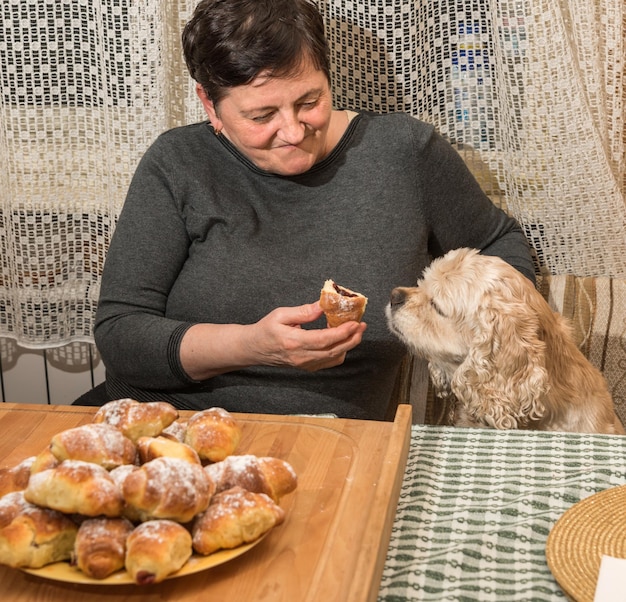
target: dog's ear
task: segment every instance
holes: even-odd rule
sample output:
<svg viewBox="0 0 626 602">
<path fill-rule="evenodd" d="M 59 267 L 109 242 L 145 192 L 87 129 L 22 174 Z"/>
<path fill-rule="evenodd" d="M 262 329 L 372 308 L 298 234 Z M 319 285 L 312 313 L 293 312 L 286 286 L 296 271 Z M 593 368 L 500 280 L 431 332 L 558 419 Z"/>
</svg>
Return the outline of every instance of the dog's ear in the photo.
<svg viewBox="0 0 626 602">
<path fill-rule="evenodd" d="M 473 338 L 468 356 L 455 373 L 452 384 L 452 389 L 458 399 L 463 401 L 466 410 L 476 421 L 492 428 L 506 429 L 523 427 L 527 422 L 541 418 L 546 410 L 541 402 L 548 385 L 548 377 L 545 365 L 545 344 L 542 339 L 542 326 L 533 303 L 524 295 L 520 298 L 516 295 L 503 299 L 490 293 L 470 326 L 473 332 Z"/>
<path fill-rule="evenodd" d="M 444 397 L 450 395 L 451 391 L 451 384 L 446 371 L 441 369 L 438 365 L 433 362 L 428 362 L 428 368 L 433 388 L 436 394 Z"/>
</svg>

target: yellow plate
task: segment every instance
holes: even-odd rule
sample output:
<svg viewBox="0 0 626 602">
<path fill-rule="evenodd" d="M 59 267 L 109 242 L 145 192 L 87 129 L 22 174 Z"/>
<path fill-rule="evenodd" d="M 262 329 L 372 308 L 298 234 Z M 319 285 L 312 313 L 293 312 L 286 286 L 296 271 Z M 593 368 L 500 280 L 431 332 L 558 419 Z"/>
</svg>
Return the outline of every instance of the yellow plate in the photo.
<svg viewBox="0 0 626 602">
<path fill-rule="evenodd" d="M 575 504 L 561 516 L 552 529 L 547 539 L 546 548 L 546 557 L 548 565 L 554 577 L 567 595 L 578 602 L 593 601 L 602 556 L 606 555 L 617 558 L 626 558 L 626 484 L 599 492 Z"/>
<path fill-rule="evenodd" d="M 40 577 L 57 581 L 79 584 L 108 585 L 123 585 L 134 584 L 134 582 L 126 571 L 119 571 L 104 579 L 92 579 L 67 562 L 57 562 L 38 569 L 22 568 L 24 572 Z M 228 550 L 221 550 L 207 556 L 193 555 L 179 571 L 170 575 L 166 579 L 176 578 L 206 570 L 230 561 L 245 553 L 262 541 L 267 533 L 253 542 Z"/>
</svg>

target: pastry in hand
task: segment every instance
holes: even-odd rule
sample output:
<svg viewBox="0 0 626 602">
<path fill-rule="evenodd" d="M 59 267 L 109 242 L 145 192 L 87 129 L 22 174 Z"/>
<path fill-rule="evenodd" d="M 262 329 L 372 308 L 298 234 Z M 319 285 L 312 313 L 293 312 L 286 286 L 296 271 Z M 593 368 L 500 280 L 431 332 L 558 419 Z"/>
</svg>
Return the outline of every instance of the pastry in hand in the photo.
<svg viewBox="0 0 626 602">
<path fill-rule="evenodd" d="M 192 447 L 198 454 L 201 459 L 217 463 L 233 453 L 237 447 L 241 438 L 241 427 L 230 413 L 221 408 L 213 407 L 193 414 L 188 421 L 185 436 L 184 442 Z"/>
<path fill-rule="evenodd" d="M 143 436 L 156 436 L 178 418 L 178 410 L 167 402 L 162 401 L 148 402 L 141 402 L 129 398 L 111 401 L 101 406 L 94 416 L 94 423 L 106 423 L 112 425 L 134 442 Z"/>
<path fill-rule="evenodd" d="M 368 299 L 364 295 L 337 284 L 332 280 L 326 280 L 320 294 L 320 305 L 326 317 L 328 327 L 335 327 L 348 321 L 355 321 L 360 322 L 365 311 Z"/>
<path fill-rule="evenodd" d="M 71 519 L 60 512 L 35 505 L 25 500 L 23 491 L 9 493 L 0 499 L 0 563 L 13 567 L 39 568 L 48 564 L 70 559 L 78 527 Z"/>
<path fill-rule="evenodd" d="M 215 486 L 200 464 L 196 464 L 177 458 L 159 457 L 146 463 L 129 473 L 123 480 L 122 491 L 126 507 L 124 514 L 130 518 L 138 517 L 143 521 L 155 519 L 168 519 L 183 523 L 191 521 L 195 515 L 206 509 L 213 494 Z"/>
<path fill-rule="evenodd" d="M 68 514 L 80 514 L 92 517 L 102 515 L 115 517 L 120 516 L 123 506 L 123 500 L 121 490 L 105 468 L 97 464 L 76 460 L 65 460 L 55 467 L 31 475 L 24 494 L 26 500 L 39 506 L 53 509 Z"/>
<path fill-rule="evenodd" d="M 190 533 L 181 524 L 168 520 L 152 520 L 138 525 L 129 536 L 126 543 L 126 550 L 125 567 L 134 582 L 140 585 L 146 585 L 163 581 L 166 577 L 182 568 L 191 556 L 192 552 L 192 541 Z"/>
<path fill-rule="evenodd" d="M 117 466 L 134 463 L 136 459 L 136 448 L 134 443 L 117 429 L 107 424 L 86 424 L 57 433 L 51 440 L 50 449 L 53 455 L 60 461 L 69 459 L 95 463 L 100 465 L 109 470 Z"/>
<path fill-rule="evenodd" d="M 197 464 L 201 464 L 200 458 L 195 450 L 185 443 L 161 435 L 157 437 L 142 437 L 137 440 L 137 448 L 140 461 L 142 464 L 159 457 L 173 457 Z"/>
<path fill-rule="evenodd" d="M 281 459 L 272 457 L 258 457 L 254 455 L 232 455 L 219 462 L 206 466 L 205 471 L 215 483 L 217 493 L 238 486 L 252 492 L 268 494 L 277 504 L 282 496 L 293 491 L 297 485 L 297 476 L 292 466 L 287 462 Z"/>
<path fill-rule="evenodd" d="M 126 540 L 135 527 L 131 522 L 123 518 L 104 518 L 100 517 L 87 519 L 80 524 L 75 540 L 71 563 L 88 576 L 95 579 L 103 579 L 117 571 L 124 568 L 125 564 Z"/>
<path fill-rule="evenodd" d="M 192 526 L 193 547 L 196 552 L 203 555 L 208 555 L 220 549 L 230 549 L 254 541 L 278 524 L 283 522 L 285 513 L 269 496 L 259 493 L 254 493 L 240 487 L 235 487 L 215 495 L 206 511 L 197 517 Z"/>
</svg>

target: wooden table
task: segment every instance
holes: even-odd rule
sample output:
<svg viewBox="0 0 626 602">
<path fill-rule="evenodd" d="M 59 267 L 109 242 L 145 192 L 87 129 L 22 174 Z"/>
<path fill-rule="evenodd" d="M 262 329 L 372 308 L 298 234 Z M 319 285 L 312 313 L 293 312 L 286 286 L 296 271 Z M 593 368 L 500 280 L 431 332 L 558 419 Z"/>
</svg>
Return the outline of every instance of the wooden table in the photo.
<svg viewBox="0 0 626 602">
<path fill-rule="evenodd" d="M 238 452 L 279 457 L 291 462 L 298 475 L 298 489 L 280 502 L 287 512 L 286 521 L 274 530 L 258 545 L 244 555 L 214 568 L 147 587 L 131 585 L 81 585 L 48 580 L 0 565 L 0 599 L 4 602 L 69 602 L 77 599 L 82 602 L 127 601 L 201 601 L 329 602 L 372 601 L 377 599 L 392 526 L 408 453 L 411 430 L 411 407 L 402 404 L 393 423 L 310 417 L 235 414 L 244 429 Z M 57 432 L 91 421 L 96 408 L 32 405 L 0 403 L 0 467 L 11 466 L 41 451 Z"/>
</svg>

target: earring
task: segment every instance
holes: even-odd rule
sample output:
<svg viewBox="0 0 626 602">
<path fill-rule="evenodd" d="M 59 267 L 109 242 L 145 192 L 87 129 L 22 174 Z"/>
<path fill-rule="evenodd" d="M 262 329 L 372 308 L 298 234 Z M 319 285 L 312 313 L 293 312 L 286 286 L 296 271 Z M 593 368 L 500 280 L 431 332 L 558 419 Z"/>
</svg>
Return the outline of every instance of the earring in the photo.
<svg viewBox="0 0 626 602">
<path fill-rule="evenodd" d="M 220 129 L 214 128 L 214 132 L 216 137 L 219 137 L 221 134 L 222 130 Z"/>
</svg>

